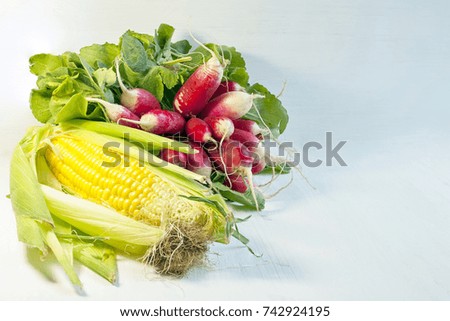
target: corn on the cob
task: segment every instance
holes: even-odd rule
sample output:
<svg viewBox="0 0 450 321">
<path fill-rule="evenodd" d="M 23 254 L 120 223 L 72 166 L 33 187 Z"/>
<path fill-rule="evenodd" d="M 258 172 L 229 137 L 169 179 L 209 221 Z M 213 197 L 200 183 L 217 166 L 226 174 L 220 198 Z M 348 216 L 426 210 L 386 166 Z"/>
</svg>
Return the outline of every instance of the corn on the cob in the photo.
<svg viewBox="0 0 450 321">
<path fill-rule="evenodd" d="M 94 122 L 65 122 L 57 126 L 51 125 L 31 128 L 15 151 L 11 169 L 11 200 L 17 217 L 19 238 L 29 245 L 45 251 L 50 248 L 76 286 L 81 284 L 73 267 L 73 256 L 92 269 L 112 282 L 115 278 L 115 253 L 113 259 L 104 261 L 112 252 L 98 244 L 103 242 L 126 254 L 142 259 L 155 267 L 158 272 L 180 275 L 204 257 L 208 243 L 214 241 L 227 243 L 232 231 L 232 217 L 223 198 L 201 183 L 205 181 L 205 177 L 168 163 L 164 167 L 156 156 L 145 159 L 142 155 L 149 155 L 148 151 L 126 142 L 121 136 L 122 132 L 113 124 L 109 127 L 103 124 L 103 129 L 110 134 L 96 133 L 90 130 Z M 150 150 L 161 147 L 166 139 L 146 134 L 133 135 L 137 142 L 147 142 Z M 93 247 L 92 251 L 76 252 L 71 238 L 83 240 Z M 190 154 L 189 146 L 178 143 L 174 148 L 181 148 Z M 115 146 L 104 150 L 105 144 L 113 142 Z"/>
<path fill-rule="evenodd" d="M 205 227 L 210 224 L 213 213 L 212 209 L 202 203 L 194 202 L 179 196 L 182 192 L 174 185 L 152 172 L 151 167 L 143 166 L 138 160 L 116 152 L 116 156 L 120 158 L 120 163 L 113 167 L 103 166 L 103 164 L 113 162 L 116 158 L 110 155 L 105 154 L 101 146 L 69 135 L 55 136 L 51 141 L 52 148 L 47 148 L 45 156 L 51 170 L 60 183 L 73 194 L 113 209 L 120 213 L 139 221 L 155 226 L 159 226 L 166 221 L 173 221 L 179 219 L 188 220 Z"/>
</svg>

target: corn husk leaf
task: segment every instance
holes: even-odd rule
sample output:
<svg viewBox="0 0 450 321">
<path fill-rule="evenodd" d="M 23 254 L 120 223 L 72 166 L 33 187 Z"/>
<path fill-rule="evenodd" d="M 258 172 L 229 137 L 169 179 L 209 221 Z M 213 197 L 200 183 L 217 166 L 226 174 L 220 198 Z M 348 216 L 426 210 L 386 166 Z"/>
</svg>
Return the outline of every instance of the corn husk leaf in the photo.
<svg viewBox="0 0 450 321">
<path fill-rule="evenodd" d="M 64 234 L 68 234 L 72 233 L 72 228 L 68 223 L 61 220 L 55 217 L 51 217 L 53 218 L 54 226 L 53 230 L 59 241 L 61 245 L 66 253 L 71 265 L 73 265 L 73 243 L 71 238 L 60 238 L 59 235 Z"/>
<path fill-rule="evenodd" d="M 189 154 L 197 153 L 187 144 L 179 142 L 166 137 L 150 133 L 137 129 L 124 126 L 117 124 L 97 121 L 79 120 L 72 120 L 62 123 L 61 124 L 62 128 L 71 127 L 75 127 L 86 130 L 127 140 L 135 144 L 144 149 L 157 152 L 161 149 L 170 149 Z"/>
<path fill-rule="evenodd" d="M 20 145 L 16 147 L 16 148 L 13 154 L 10 171 L 10 188 L 12 204 L 14 211 L 17 215 L 23 216 L 53 225 L 53 220 L 46 206 L 45 201 L 40 190 L 39 184 L 36 178 L 33 170 L 28 160 Z"/>
<path fill-rule="evenodd" d="M 65 193 L 44 185 L 41 186 L 48 207 L 52 214 L 83 232 L 89 235 L 97 237 L 107 243 L 129 254 L 138 255 L 144 255 L 148 249 L 160 240 L 164 233 L 162 229 L 136 221 L 104 206 Z"/>
<path fill-rule="evenodd" d="M 48 209 L 43 195 L 31 164 L 20 144 L 14 150 L 11 163 L 10 172 L 10 192 L 13 209 L 16 217 L 17 231 L 19 240 L 30 246 L 39 248 L 44 254 L 47 250 L 47 246 L 51 249 L 57 259 L 64 269 L 69 278 L 74 285 L 81 287 L 81 283 L 74 269 L 70 249 L 60 243 L 54 231 L 55 224 Z M 32 162 L 35 159 L 31 158 Z"/>
<path fill-rule="evenodd" d="M 118 274 L 116 256 L 114 249 L 100 241 L 88 242 L 84 241 L 82 238 L 73 238 L 73 250 L 74 258 L 82 264 L 101 276 L 113 284 L 117 282 Z"/>
</svg>

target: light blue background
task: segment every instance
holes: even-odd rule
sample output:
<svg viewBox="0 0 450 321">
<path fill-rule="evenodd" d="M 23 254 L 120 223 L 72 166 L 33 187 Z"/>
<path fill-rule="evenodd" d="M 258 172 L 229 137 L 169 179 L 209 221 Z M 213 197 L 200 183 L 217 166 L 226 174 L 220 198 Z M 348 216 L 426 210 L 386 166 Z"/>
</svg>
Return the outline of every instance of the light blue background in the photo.
<svg viewBox="0 0 450 321">
<path fill-rule="evenodd" d="M 299 150 L 308 140 L 325 144 L 325 132 L 331 131 L 336 141 L 348 141 L 340 153 L 349 166 L 304 168 L 304 172 L 317 190 L 312 190 L 298 174 L 291 186 L 268 203 L 267 209 L 241 226 L 242 232 L 251 239 L 251 245 L 263 257 L 255 258 L 236 242 L 228 246 L 212 246 L 209 267 L 196 269 L 182 280 L 159 279 L 139 263 L 120 260 L 120 286 L 114 287 L 84 268 L 79 270 L 87 292 L 87 297 L 76 296 L 60 267 L 53 266 L 55 282 L 49 280 L 28 264 L 23 245 L 16 242 L 15 223 L 9 201 L 1 196 L 0 253 L 0 299 L 53 299 L 176 300 L 191 299 L 220 300 L 262 299 L 339 300 L 450 300 L 450 172 L 449 168 L 450 6 L 448 1 L 383 0 L 377 1 L 338 0 L 256 1 L 50 1 L 24 1 L 2 2 L 0 16 L 1 62 L 1 110 L 0 195 L 8 194 L 8 164 L 11 151 L 28 126 L 35 124 L 28 107 L 28 95 L 36 80 L 28 71 L 28 56 L 42 52 L 59 53 L 96 42 L 115 41 L 127 29 L 150 33 L 162 22 L 171 24 L 177 29 L 175 39 L 187 38 L 189 29 L 201 40 L 236 46 L 246 57 L 251 82 L 261 82 L 274 92 L 280 92 L 284 81 L 288 83 L 281 98 L 290 115 L 290 124 L 282 138 L 293 142 Z M 323 150 L 312 154 L 312 158 L 323 157 Z"/>
</svg>

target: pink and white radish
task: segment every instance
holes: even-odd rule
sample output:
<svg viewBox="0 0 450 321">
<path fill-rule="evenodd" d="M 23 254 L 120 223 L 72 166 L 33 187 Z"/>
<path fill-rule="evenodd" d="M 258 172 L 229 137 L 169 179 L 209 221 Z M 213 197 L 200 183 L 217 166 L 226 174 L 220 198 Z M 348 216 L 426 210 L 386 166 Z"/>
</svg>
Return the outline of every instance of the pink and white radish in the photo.
<svg viewBox="0 0 450 321">
<path fill-rule="evenodd" d="M 252 168 L 254 161 L 253 157 L 250 156 L 250 151 L 244 145 L 237 141 L 230 139 L 223 142 L 217 149 L 209 150 L 210 158 L 218 169 L 224 172 L 226 176 L 227 181 L 231 175 L 241 176 L 249 182 L 249 186 L 251 190 L 252 196 L 255 202 L 256 209 L 259 210 L 258 204 L 253 184 L 253 179 Z"/>
<path fill-rule="evenodd" d="M 217 148 L 208 150 L 211 159 L 216 167 L 222 171 L 227 175 L 240 174 L 244 174 L 250 171 L 254 160 L 250 155 L 250 151 L 243 145 L 240 142 L 228 139 L 228 140 L 223 141 L 223 144 Z"/>
<path fill-rule="evenodd" d="M 256 136 L 248 131 L 247 131 L 240 129 L 235 128 L 230 138 L 237 141 L 241 142 L 243 144 L 248 147 L 257 147 L 261 142 Z"/>
<path fill-rule="evenodd" d="M 141 116 L 151 110 L 156 109 L 161 109 L 160 103 L 154 95 L 145 89 L 139 88 L 128 89 L 123 83 L 120 75 L 118 58 L 116 60 L 116 67 L 117 79 L 122 92 L 120 99 L 121 104 L 130 110 L 137 115 Z"/>
<path fill-rule="evenodd" d="M 230 119 L 226 117 L 206 117 L 204 120 L 206 123 L 211 129 L 213 137 L 218 140 L 223 140 L 227 139 L 233 134 L 234 130 L 234 125 L 231 119 Z"/>
<path fill-rule="evenodd" d="M 204 108 L 200 114 L 200 118 L 213 117 L 217 117 L 222 116 L 227 117 L 231 119 L 236 119 L 240 118 L 246 114 L 251 108 L 253 104 L 253 100 L 257 98 L 261 98 L 265 97 L 258 94 L 249 94 L 245 92 L 237 91 L 232 91 L 221 95 L 210 101 Z"/>
<path fill-rule="evenodd" d="M 265 169 L 266 165 L 266 163 L 265 158 L 261 158 L 257 160 L 256 161 L 256 157 L 255 160 L 252 166 L 252 170 L 251 168 L 252 174 L 256 175 Z"/>
<path fill-rule="evenodd" d="M 199 118 L 192 118 L 187 121 L 185 128 L 187 137 L 193 142 L 202 143 L 212 142 L 215 141 L 212 137 L 212 132 L 210 126 L 203 120 Z"/>
<path fill-rule="evenodd" d="M 233 133 L 230 137 L 232 139 L 238 141 L 248 148 L 252 155 L 256 164 L 265 158 L 265 151 L 260 140 L 256 136 L 249 132 L 244 130 L 239 129 L 235 129 Z"/>
<path fill-rule="evenodd" d="M 189 142 L 189 145 L 198 152 L 195 154 L 187 154 L 187 169 L 193 172 L 206 177 L 208 180 L 212 173 L 212 166 L 211 161 L 209 157 L 200 144 L 193 142 Z"/>
<path fill-rule="evenodd" d="M 183 130 L 186 123 L 185 119 L 178 113 L 166 110 L 154 109 L 141 116 L 140 120 L 136 123 L 145 131 L 160 135 L 165 134 L 175 134 L 180 132 Z"/>
<path fill-rule="evenodd" d="M 241 119 L 234 119 L 233 122 L 235 128 L 249 132 L 256 136 L 262 134 L 263 132 L 262 128 L 254 121 L 253 120 Z"/>
<path fill-rule="evenodd" d="M 245 89 L 236 82 L 232 81 L 224 81 L 223 83 L 222 81 L 218 88 L 215 92 L 211 98 L 212 99 L 213 99 L 225 93 L 232 91 L 245 91 Z"/>
<path fill-rule="evenodd" d="M 101 104 L 103 106 L 107 116 L 110 121 L 126 126 L 134 128 L 139 128 L 139 125 L 135 122 L 139 121 L 139 117 L 123 106 L 113 103 L 108 102 L 97 98 L 88 97 L 85 99 L 89 102 L 93 102 Z"/>
<path fill-rule="evenodd" d="M 205 46 L 201 44 L 203 47 L 211 53 L 212 57 L 205 63 L 199 66 L 181 87 L 176 94 L 174 100 L 173 105 L 174 109 L 184 116 L 189 117 L 200 113 L 216 91 L 220 84 L 226 64 L 225 60 L 221 63 L 215 53 Z"/>
<path fill-rule="evenodd" d="M 230 138 L 238 141 L 248 148 L 255 162 L 252 165 L 252 173 L 257 174 L 262 171 L 266 167 L 265 154 L 265 150 L 260 140 L 253 134 L 247 131 L 240 129 L 235 129 L 234 133 L 232 134 Z"/>
<path fill-rule="evenodd" d="M 160 154 L 160 158 L 163 159 L 163 160 L 181 167 L 186 168 L 187 166 L 187 154 L 174 150 L 170 149 L 163 149 Z"/>
<path fill-rule="evenodd" d="M 231 175 L 224 181 L 224 185 L 235 191 L 242 193 L 245 193 L 248 189 L 248 182 L 246 182 L 242 176 L 238 175 Z"/>
</svg>

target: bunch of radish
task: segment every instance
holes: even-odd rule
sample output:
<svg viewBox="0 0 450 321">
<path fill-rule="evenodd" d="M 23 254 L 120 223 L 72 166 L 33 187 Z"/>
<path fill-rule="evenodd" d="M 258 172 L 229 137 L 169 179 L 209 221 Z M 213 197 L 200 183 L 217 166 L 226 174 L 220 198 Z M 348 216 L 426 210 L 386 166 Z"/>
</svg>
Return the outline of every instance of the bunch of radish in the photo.
<svg viewBox="0 0 450 321">
<path fill-rule="evenodd" d="M 159 135 L 170 135 L 179 134 L 187 139 L 192 148 L 196 150 L 196 154 L 185 154 L 171 150 L 162 150 L 160 156 L 164 160 L 205 176 L 209 179 L 213 171 L 218 171 L 224 174 L 225 178 L 224 184 L 237 192 L 244 193 L 250 190 L 257 205 L 252 176 L 260 172 L 265 168 L 264 151 L 262 147 L 262 130 L 255 121 L 242 119 L 249 111 L 253 105 L 253 100 L 264 96 L 246 93 L 245 89 L 235 82 L 222 80 L 227 60 L 221 62 L 214 52 L 207 48 L 212 57 L 196 69 L 180 88 L 176 94 L 173 103 L 173 110 L 163 110 L 154 95 L 144 89 L 136 88 L 129 89 L 122 82 L 119 71 L 118 59 L 116 62 L 116 69 L 119 86 L 121 90 L 120 104 L 114 104 L 95 98 L 86 98 L 92 102 L 102 103 L 108 117 L 112 121 L 127 126 L 141 129 Z"/>
</svg>

